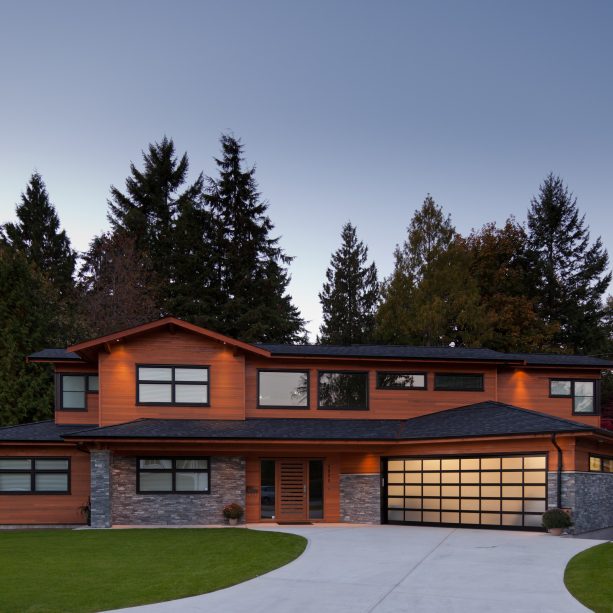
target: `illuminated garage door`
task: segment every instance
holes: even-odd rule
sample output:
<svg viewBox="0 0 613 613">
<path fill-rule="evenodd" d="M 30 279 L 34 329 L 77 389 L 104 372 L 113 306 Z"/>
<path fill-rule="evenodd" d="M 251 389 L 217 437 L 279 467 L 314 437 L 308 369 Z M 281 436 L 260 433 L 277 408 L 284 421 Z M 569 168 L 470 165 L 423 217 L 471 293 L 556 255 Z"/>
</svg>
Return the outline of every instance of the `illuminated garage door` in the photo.
<svg viewBox="0 0 613 613">
<path fill-rule="evenodd" d="M 384 487 L 384 512 L 389 523 L 473 526 L 486 526 L 508 528 L 540 528 L 541 516 L 546 509 L 547 487 L 547 460 L 544 454 L 538 455 L 474 456 L 466 457 L 414 457 L 390 458 L 386 460 Z"/>
</svg>

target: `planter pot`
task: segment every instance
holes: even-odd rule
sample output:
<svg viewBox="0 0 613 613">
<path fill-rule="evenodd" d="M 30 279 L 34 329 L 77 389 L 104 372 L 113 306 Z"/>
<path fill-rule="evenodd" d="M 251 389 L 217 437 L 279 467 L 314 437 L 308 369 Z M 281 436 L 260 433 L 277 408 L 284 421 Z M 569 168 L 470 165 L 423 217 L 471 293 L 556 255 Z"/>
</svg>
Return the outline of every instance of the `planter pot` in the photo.
<svg viewBox="0 0 613 613">
<path fill-rule="evenodd" d="M 562 533 L 564 529 L 562 528 L 550 528 L 551 529 L 548 529 L 549 534 L 550 534 L 554 536 L 560 536 Z"/>
<path fill-rule="evenodd" d="M 229 518 L 228 521 L 230 526 L 236 526 L 238 523 L 238 519 L 236 518 Z"/>
</svg>

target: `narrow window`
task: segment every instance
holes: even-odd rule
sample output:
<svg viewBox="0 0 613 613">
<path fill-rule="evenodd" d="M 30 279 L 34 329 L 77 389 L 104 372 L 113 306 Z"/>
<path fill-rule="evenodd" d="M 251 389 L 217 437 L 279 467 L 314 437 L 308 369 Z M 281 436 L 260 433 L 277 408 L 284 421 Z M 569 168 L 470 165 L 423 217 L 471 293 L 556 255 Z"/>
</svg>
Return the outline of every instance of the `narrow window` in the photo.
<svg viewBox="0 0 613 613">
<path fill-rule="evenodd" d="M 70 461 L 66 458 L 0 458 L 0 494 L 16 494 L 39 493 L 60 494 L 69 492 L 69 483 Z"/>
<path fill-rule="evenodd" d="M 362 410 L 368 410 L 368 372 L 340 371 L 321 371 L 319 374 L 319 382 L 318 389 L 319 403 L 318 405 L 320 409 Z"/>
<path fill-rule="evenodd" d="M 141 405 L 207 406 L 209 406 L 209 367 L 181 366 L 169 366 L 139 365 L 137 369 L 137 403 Z"/>
<path fill-rule="evenodd" d="M 260 515 L 262 519 L 275 519 L 276 483 L 275 460 L 261 460 L 261 475 L 260 498 L 260 505 L 261 511 Z"/>
<path fill-rule="evenodd" d="M 258 373 L 258 407 L 263 408 L 308 408 L 309 404 L 309 375 L 308 371 L 274 371 L 260 370 Z"/>
<path fill-rule="evenodd" d="M 396 389 L 400 390 L 421 389 L 421 390 L 426 389 L 426 373 L 392 372 L 377 372 L 377 389 Z"/>
<path fill-rule="evenodd" d="M 435 390 L 442 391 L 484 391 L 483 374 L 453 373 L 435 373 Z"/>
<path fill-rule="evenodd" d="M 324 515 L 323 500 L 323 460 L 309 460 L 309 519 L 323 519 Z"/>
<path fill-rule="evenodd" d="M 138 492 L 146 494 L 154 493 L 158 494 L 171 493 L 210 493 L 210 462 L 209 458 L 200 457 L 198 458 L 142 458 L 138 460 Z"/>
</svg>

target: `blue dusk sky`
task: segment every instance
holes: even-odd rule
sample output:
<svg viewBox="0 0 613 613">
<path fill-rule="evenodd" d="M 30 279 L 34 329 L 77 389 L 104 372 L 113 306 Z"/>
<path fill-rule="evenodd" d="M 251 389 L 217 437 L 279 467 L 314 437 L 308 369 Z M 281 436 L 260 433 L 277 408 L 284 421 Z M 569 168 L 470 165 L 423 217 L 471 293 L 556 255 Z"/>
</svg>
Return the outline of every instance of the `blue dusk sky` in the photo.
<svg viewBox="0 0 613 613">
<path fill-rule="evenodd" d="M 600 235 L 613 255 L 612 179 L 613 175 L 613 4 L 610 0 L 419 1 L 207 2 L 172 1 L 36 2 L 0 2 L 0 223 L 14 218 L 14 206 L 34 169 L 43 174 L 52 200 L 76 249 L 84 250 L 93 236 L 108 228 L 106 201 L 111 183 L 122 188 L 132 160 L 138 165 L 145 145 L 167 135 L 190 156 L 192 174 L 214 172 L 213 159 L 221 132 L 231 131 L 245 142 L 248 162 L 256 164 L 258 180 L 283 247 L 293 257 L 291 292 L 314 334 L 321 320 L 318 295 L 332 251 L 338 247 L 341 224 L 351 219 L 384 277 L 392 270 L 394 244 L 403 241 L 409 219 L 429 191 L 450 215 L 459 231 L 466 232 L 491 220 L 501 223 L 511 214 L 524 221 L 529 201 L 548 172 L 560 174 L 576 196 L 594 236 Z"/>
</svg>

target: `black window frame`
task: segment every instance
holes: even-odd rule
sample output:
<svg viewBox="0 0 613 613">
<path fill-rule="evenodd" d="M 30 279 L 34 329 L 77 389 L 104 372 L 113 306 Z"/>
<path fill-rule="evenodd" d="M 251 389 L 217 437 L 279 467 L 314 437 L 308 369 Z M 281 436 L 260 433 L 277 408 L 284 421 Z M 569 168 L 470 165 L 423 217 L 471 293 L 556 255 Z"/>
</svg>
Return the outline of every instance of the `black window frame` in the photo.
<svg viewBox="0 0 613 613">
<path fill-rule="evenodd" d="M 0 491 L 0 495 L 16 495 L 20 496 L 25 495 L 54 495 L 63 496 L 71 494 L 71 458 L 64 456 L 0 456 L 0 460 L 31 460 L 31 469 L 0 469 L 0 473 L 7 474 L 30 474 L 30 491 Z M 36 490 L 36 474 L 56 474 L 67 475 L 67 488 L 65 491 L 57 490 Z M 67 469 L 37 469 L 36 462 L 43 460 L 58 460 L 67 461 Z"/>
<path fill-rule="evenodd" d="M 588 459 L 588 472 L 600 473 L 605 474 L 613 474 L 613 466 L 611 471 L 604 471 L 602 467 L 603 467 L 603 461 L 610 461 L 613 465 L 613 455 L 606 455 L 600 454 L 590 453 Z M 599 459 L 601 462 L 601 470 L 592 470 L 591 466 L 591 462 L 592 458 Z"/>
<path fill-rule="evenodd" d="M 572 409 L 572 415 L 585 415 L 589 416 L 600 415 L 600 380 L 598 379 L 575 378 L 561 377 L 553 377 L 548 379 L 549 392 L 549 398 L 561 398 L 570 400 Z M 590 412 L 580 411 L 579 412 L 575 411 L 575 383 L 593 383 L 594 388 L 593 401 L 594 410 Z M 570 394 L 552 394 L 551 389 L 552 383 L 555 382 L 570 382 L 571 386 Z"/>
<path fill-rule="evenodd" d="M 428 373 L 425 371 L 376 371 L 376 389 L 387 391 L 395 391 L 399 390 L 404 391 L 423 391 L 428 389 Z M 380 377 L 388 375 L 399 376 L 399 375 L 406 376 L 424 376 L 424 383 L 423 387 L 390 386 L 382 386 L 380 382 Z"/>
<path fill-rule="evenodd" d="M 140 456 L 136 458 L 136 490 L 138 495 L 209 495 L 211 492 L 211 456 L 175 456 L 153 455 L 151 456 Z M 141 472 L 161 474 L 163 473 L 172 475 L 172 490 L 167 490 L 157 491 L 149 490 L 141 491 L 140 482 L 140 478 Z M 207 490 L 193 490 L 189 491 L 176 489 L 176 477 L 177 473 L 206 473 L 208 476 L 207 484 L 208 484 Z M 153 460 L 151 459 L 166 460 L 171 460 L 171 469 L 142 469 L 140 465 L 141 460 Z M 177 469 L 176 464 L 177 460 L 207 460 L 207 469 Z"/>
<path fill-rule="evenodd" d="M 291 369 L 269 368 L 258 368 L 256 374 L 257 379 L 256 390 L 256 407 L 259 409 L 270 409 L 293 410 L 309 410 L 311 405 L 311 393 L 310 391 L 311 373 L 309 369 Z M 280 405 L 266 405 L 260 403 L 260 375 L 262 372 L 269 373 L 277 372 L 282 373 L 295 373 L 306 374 L 306 382 L 307 388 L 306 405 L 294 406 L 290 405 L 286 406 Z"/>
<path fill-rule="evenodd" d="M 317 410 L 325 410 L 354 411 L 369 411 L 370 401 L 370 372 L 367 370 L 347 370 L 326 369 L 317 371 Z M 357 407 L 349 405 L 345 406 L 322 406 L 321 401 L 321 376 L 325 374 L 338 374 L 361 375 L 365 376 L 366 386 L 366 400 L 365 407 Z"/>
<path fill-rule="evenodd" d="M 211 370 L 210 365 L 178 364 L 160 364 L 138 363 L 135 367 L 136 391 L 135 389 L 136 406 L 142 406 L 201 407 L 211 407 Z M 207 403 L 183 402 L 174 402 L 176 384 L 183 385 L 206 385 L 207 389 Z M 146 402 L 140 400 L 140 389 L 139 384 L 170 384 L 171 388 L 171 402 Z M 139 376 L 140 368 L 170 368 L 172 373 L 170 381 L 153 380 L 140 380 Z M 175 369 L 182 369 L 207 370 L 207 382 L 175 381 Z"/>
<path fill-rule="evenodd" d="M 434 391 L 449 392 L 469 392 L 467 393 L 481 392 L 485 391 L 484 373 L 470 372 L 436 372 L 434 375 Z M 442 376 L 447 376 L 451 377 L 466 376 L 473 378 L 480 378 L 481 384 L 479 388 L 465 389 L 467 388 L 442 388 L 438 386 L 437 379 Z"/>
<path fill-rule="evenodd" d="M 57 395 L 56 402 L 57 410 L 69 412 L 87 412 L 87 398 L 88 394 L 99 394 L 99 384 L 98 389 L 90 390 L 90 378 L 95 377 L 99 379 L 99 374 L 96 372 L 63 372 L 56 375 L 57 379 L 56 387 L 57 391 Z M 63 403 L 64 383 L 64 377 L 74 377 L 76 376 L 81 377 L 85 377 L 84 404 L 83 408 L 78 408 L 64 407 Z"/>
</svg>

